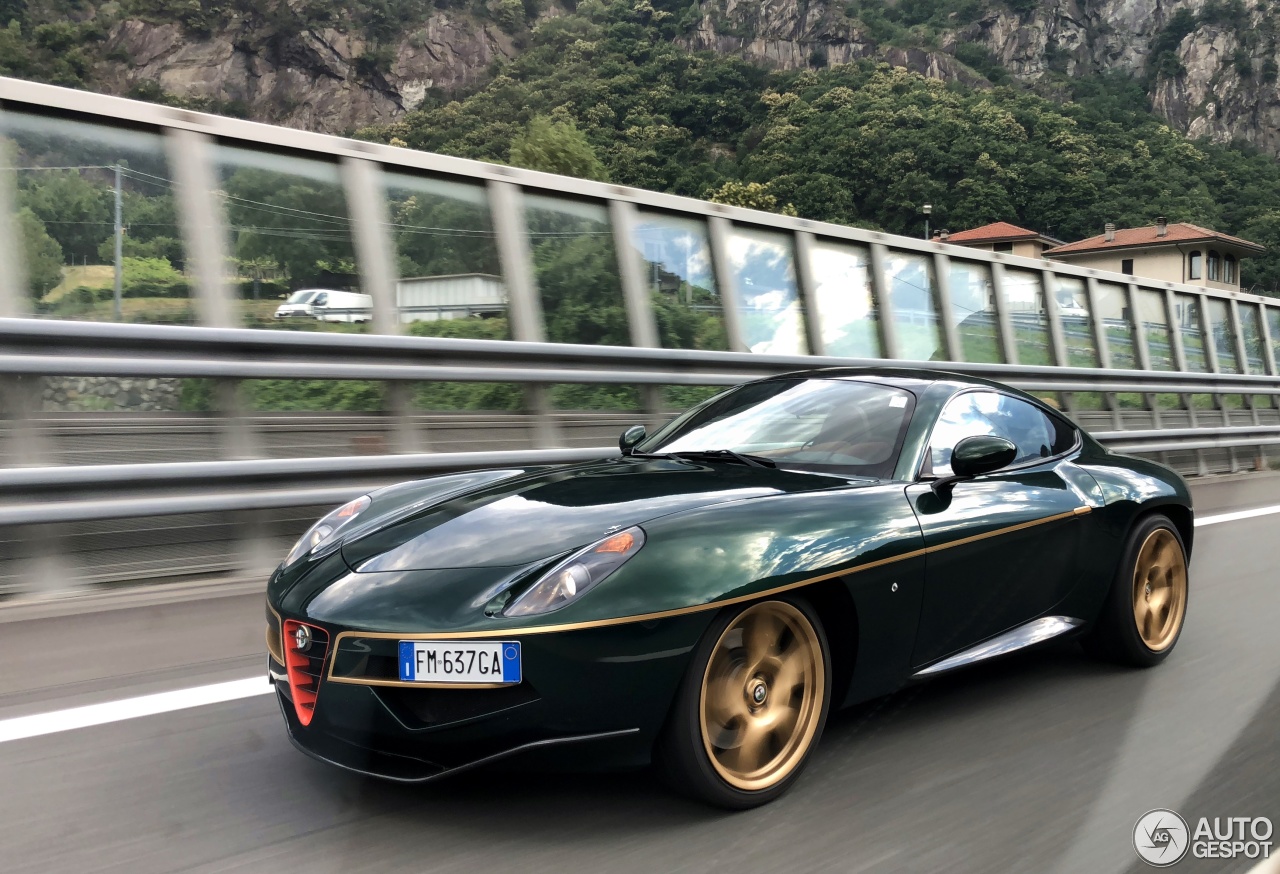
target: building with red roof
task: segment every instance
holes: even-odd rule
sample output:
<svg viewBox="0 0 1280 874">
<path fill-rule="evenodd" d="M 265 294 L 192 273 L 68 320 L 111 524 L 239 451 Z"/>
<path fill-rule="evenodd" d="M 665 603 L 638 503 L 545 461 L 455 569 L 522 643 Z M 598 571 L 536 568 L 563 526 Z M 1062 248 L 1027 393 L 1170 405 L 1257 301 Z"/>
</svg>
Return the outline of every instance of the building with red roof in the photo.
<svg viewBox="0 0 1280 874">
<path fill-rule="evenodd" d="M 937 241 L 1032 258 L 1041 258 L 1045 249 L 1063 246 L 1061 240 L 1002 221 L 954 233 L 942 231 L 933 237 Z"/>
<path fill-rule="evenodd" d="M 1152 226 L 1118 229 L 1108 223 L 1103 234 L 1046 250 L 1044 257 L 1080 266 L 1173 282 L 1227 290 L 1240 290 L 1239 259 L 1264 252 L 1264 247 L 1252 242 L 1185 222 L 1170 224 L 1161 218 Z"/>
</svg>

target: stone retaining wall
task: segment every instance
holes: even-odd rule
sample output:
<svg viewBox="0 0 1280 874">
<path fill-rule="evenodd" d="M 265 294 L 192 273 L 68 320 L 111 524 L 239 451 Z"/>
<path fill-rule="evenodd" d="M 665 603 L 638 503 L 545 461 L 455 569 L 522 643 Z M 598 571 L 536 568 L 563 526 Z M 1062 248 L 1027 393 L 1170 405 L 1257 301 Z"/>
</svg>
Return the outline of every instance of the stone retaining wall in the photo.
<svg viewBox="0 0 1280 874">
<path fill-rule="evenodd" d="M 41 410 L 47 412 L 128 411 L 174 411 L 179 409 L 181 380 L 165 378 L 79 377 L 45 377 L 41 398 Z"/>
</svg>

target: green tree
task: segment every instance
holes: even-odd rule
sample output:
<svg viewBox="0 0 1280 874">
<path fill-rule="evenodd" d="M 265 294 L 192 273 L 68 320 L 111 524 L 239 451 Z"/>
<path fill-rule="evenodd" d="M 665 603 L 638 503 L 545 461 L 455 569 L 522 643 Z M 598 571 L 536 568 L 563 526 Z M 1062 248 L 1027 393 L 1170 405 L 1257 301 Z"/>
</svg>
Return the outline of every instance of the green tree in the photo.
<svg viewBox="0 0 1280 874">
<path fill-rule="evenodd" d="M 33 295 L 37 300 L 60 282 L 62 277 L 63 253 L 57 241 L 48 234 L 43 223 L 30 208 L 21 208 L 17 217 L 22 236 L 24 256 L 29 286 Z"/>
<path fill-rule="evenodd" d="M 189 286 L 184 276 L 172 267 L 169 261 L 163 258 L 147 258 L 125 257 L 122 263 L 122 294 L 126 297 L 186 297 L 189 292 Z"/>
<path fill-rule="evenodd" d="M 45 223 L 49 233 L 61 246 L 65 258 L 77 260 L 96 259 L 99 244 L 113 234 L 113 220 L 111 210 L 112 190 L 104 183 L 94 182 L 75 170 L 24 173 L 19 198 L 20 204 L 28 208 Z"/>
<path fill-rule="evenodd" d="M 769 186 L 756 182 L 744 183 L 729 179 L 718 188 L 708 190 L 705 194 L 706 199 L 719 203 L 793 216 L 797 215 L 795 207 L 787 202 L 779 206 L 779 197 L 769 192 Z"/>
<path fill-rule="evenodd" d="M 596 180 L 606 180 L 606 173 L 591 144 L 571 119 L 556 121 L 542 115 L 532 118 L 525 129 L 513 140 L 510 151 L 510 160 L 512 164 L 530 169 Z"/>
<path fill-rule="evenodd" d="M 266 258 L 272 260 L 285 270 L 294 286 L 313 282 L 324 266 L 345 262 L 354 263 L 354 253 L 349 231 L 345 200 L 340 186 L 309 177 L 255 168 L 239 168 L 225 182 L 228 219 L 234 230 L 234 256 L 244 261 Z"/>
</svg>

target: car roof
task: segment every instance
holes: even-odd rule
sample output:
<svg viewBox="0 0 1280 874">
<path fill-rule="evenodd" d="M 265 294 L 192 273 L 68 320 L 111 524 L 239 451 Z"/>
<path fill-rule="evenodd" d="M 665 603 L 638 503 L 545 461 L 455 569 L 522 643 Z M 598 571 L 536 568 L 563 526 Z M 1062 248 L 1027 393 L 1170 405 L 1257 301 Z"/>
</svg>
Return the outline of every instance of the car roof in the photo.
<svg viewBox="0 0 1280 874">
<path fill-rule="evenodd" d="M 950 389 L 952 394 L 968 388 L 992 388 L 1024 399 L 1041 408 L 1063 418 L 1062 413 L 1055 403 L 998 381 L 942 370 L 885 366 L 862 367 L 848 366 L 834 366 L 790 372 L 766 378 L 767 380 L 786 379 L 825 379 L 868 380 L 881 384 L 894 386 L 918 393 L 933 385 L 940 385 Z"/>
<path fill-rule="evenodd" d="M 834 366 L 795 371 L 768 378 L 775 379 L 815 378 L 820 379 L 863 379 L 870 378 L 883 383 L 899 385 L 904 388 L 919 388 L 932 383 L 942 382 L 962 386 L 968 385 L 1006 389 L 1011 388 L 998 382 L 948 371 L 888 366 L 875 367 Z"/>
</svg>

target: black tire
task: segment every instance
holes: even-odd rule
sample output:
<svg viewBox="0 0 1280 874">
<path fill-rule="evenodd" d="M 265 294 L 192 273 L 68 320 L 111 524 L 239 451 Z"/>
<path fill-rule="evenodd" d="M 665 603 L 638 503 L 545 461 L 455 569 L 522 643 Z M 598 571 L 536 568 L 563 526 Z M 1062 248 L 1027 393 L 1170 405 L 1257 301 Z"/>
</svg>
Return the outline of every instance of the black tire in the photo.
<svg viewBox="0 0 1280 874">
<path fill-rule="evenodd" d="M 705 632 L 692 657 L 657 748 L 657 764 L 665 781 L 674 791 L 729 810 L 751 809 L 777 799 L 797 781 L 820 738 L 830 708 L 832 677 L 830 650 L 823 626 L 812 606 L 800 598 L 777 598 L 724 610 Z M 736 758 L 737 753 L 746 753 L 748 736 L 762 737 L 761 730 L 750 727 L 769 723 L 780 715 L 797 712 L 795 727 L 763 730 L 763 738 L 752 746 L 768 755 L 764 768 L 738 772 L 719 757 Z M 752 650 L 747 639 L 760 617 L 776 614 L 787 630 L 772 638 L 768 658 L 757 660 L 753 670 L 748 654 Z M 742 679 L 742 703 L 735 705 L 744 713 L 733 718 L 738 721 L 714 725 L 703 689 L 712 680 L 721 706 L 734 697 L 739 679 Z M 737 748 L 716 748 L 707 731 L 724 737 L 729 724 L 737 725 Z M 803 678 L 795 680 L 785 698 L 777 683 L 786 682 L 783 672 L 804 666 Z M 712 677 L 711 658 L 716 657 L 716 676 Z M 765 690 L 757 708 L 754 696 Z"/>
<path fill-rule="evenodd" d="M 1098 620 L 1082 643 L 1087 652 L 1102 659 L 1129 666 L 1150 667 L 1163 662 L 1173 650 L 1184 626 L 1189 593 L 1185 545 L 1175 525 L 1165 515 L 1153 514 L 1140 519 L 1131 530 Z M 1150 582 L 1144 585 L 1144 593 L 1139 593 L 1138 562 L 1148 541 L 1177 550 L 1175 557 L 1182 571 L 1181 595 L 1173 594 L 1169 614 L 1174 620 L 1170 626 L 1160 625 L 1163 633 L 1153 646 L 1140 630 L 1136 602 L 1140 597 L 1151 598 Z M 1144 567 L 1145 579 L 1164 575 L 1164 569 Z M 1171 584 L 1174 591 L 1179 587 L 1175 578 Z M 1170 573 L 1176 574 L 1176 567 Z"/>
</svg>

